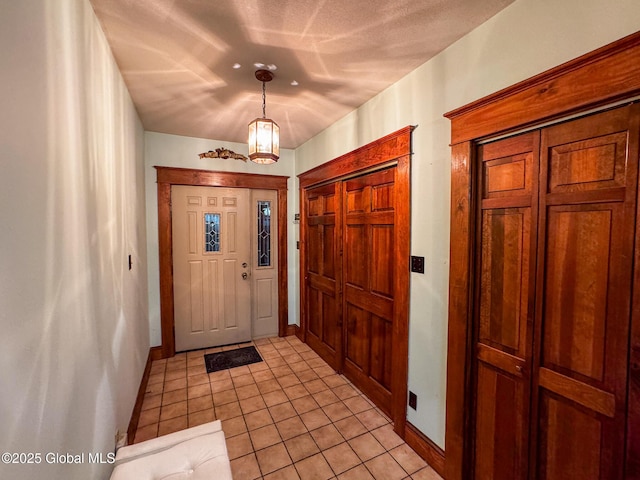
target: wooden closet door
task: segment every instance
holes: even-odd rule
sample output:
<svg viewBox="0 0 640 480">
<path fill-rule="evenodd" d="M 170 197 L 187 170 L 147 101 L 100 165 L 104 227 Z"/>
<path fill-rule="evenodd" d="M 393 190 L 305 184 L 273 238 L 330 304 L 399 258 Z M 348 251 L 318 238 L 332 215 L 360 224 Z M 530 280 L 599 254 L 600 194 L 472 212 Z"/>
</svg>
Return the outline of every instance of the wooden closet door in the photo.
<svg viewBox="0 0 640 480">
<path fill-rule="evenodd" d="M 476 392 L 473 416 L 473 472 L 476 479 L 515 480 L 528 478 L 528 462 L 529 414 L 534 302 L 536 218 L 537 214 L 537 167 L 539 132 L 526 134 L 481 146 L 478 152 L 481 165 L 479 172 L 480 215 L 478 228 L 480 248 L 478 252 L 480 280 L 477 294 L 474 335 L 474 385 Z"/>
<path fill-rule="evenodd" d="M 340 261 L 340 183 L 334 183 L 327 185 L 305 190 L 305 229 L 306 270 L 304 279 L 305 283 L 305 309 L 307 329 L 307 343 L 330 365 L 337 370 L 341 370 L 342 360 L 342 329 L 339 287 L 341 278 Z"/>
<path fill-rule="evenodd" d="M 638 109 L 626 107 L 543 129 L 541 140 L 541 178 L 536 320 L 537 369 L 534 373 L 532 431 L 535 440 L 532 449 L 532 478 L 560 480 L 621 479 L 624 474 L 625 434 L 632 267 L 634 248 L 634 221 L 636 205 L 638 147 Z"/>
<path fill-rule="evenodd" d="M 344 182 L 344 195 L 343 270 L 344 296 L 343 313 L 345 321 L 344 373 L 349 378 L 387 414 L 391 415 L 391 380 L 394 292 L 394 226 L 395 200 L 394 183 L 396 167 L 373 173 Z"/>
</svg>

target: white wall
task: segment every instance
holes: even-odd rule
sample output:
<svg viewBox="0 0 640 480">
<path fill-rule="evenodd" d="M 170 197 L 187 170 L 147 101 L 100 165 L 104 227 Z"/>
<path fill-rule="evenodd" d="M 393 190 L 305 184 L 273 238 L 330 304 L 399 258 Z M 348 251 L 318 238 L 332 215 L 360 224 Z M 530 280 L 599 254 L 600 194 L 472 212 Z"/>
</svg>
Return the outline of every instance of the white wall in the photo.
<svg viewBox="0 0 640 480">
<path fill-rule="evenodd" d="M 425 256 L 425 274 L 411 274 L 409 389 L 418 395 L 418 410 L 408 409 L 408 420 L 440 446 L 444 447 L 445 417 L 447 316 L 448 300 L 450 173 L 450 124 L 442 115 L 446 112 L 640 30 L 640 7 L 637 0 L 519 0 L 443 52 L 296 150 L 297 174 L 410 124 L 419 126 L 413 133 L 412 188 L 412 255 Z"/>
<path fill-rule="evenodd" d="M 38 452 L 43 455 L 40 465 L 0 465 L 0 477 L 20 479 L 107 479 L 113 466 L 88 463 L 88 453 L 113 453 L 116 429 L 126 432 L 149 349 L 147 311 L 146 248 L 144 201 L 143 129 L 88 0 L 26 0 L 2 2 L 0 21 L 0 105 L 0 224 L 0 353 L 0 452 Z M 47 464 L 45 453 L 85 454 L 84 464 Z M 133 254 L 133 271 L 127 268 L 127 254 Z"/>
<path fill-rule="evenodd" d="M 290 324 L 297 323 L 298 312 L 297 299 L 298 282 L 297 271 L 298 252 L 296 248 L 297 226 L 293 224 L 294 213 L 298 211 L 297 198 L 293 190 L 295 175 L 295 158 L 293 150 L 281 149 L 281 157 L 277 163 L 269 165 L 259 165 L 252 162 L 230 159 L 200 159 L 198 154 L 219 148 L 225 148 L 247 156 L 248 145 L 244 144 L 149 132 L 145 132 L 145 164 L 148 241 L 147 245 L 148 259 L 150 340 L 152 345 L 161 345 L 161 339 L 158 245 L 158 231 L 156 170 L 153 166 L 160 166 L 212 170 L 217 171 L 288 176 L 287 217 L 288 247 L 288 288 L 289 292 L 288 307 Z"/>
</svg>

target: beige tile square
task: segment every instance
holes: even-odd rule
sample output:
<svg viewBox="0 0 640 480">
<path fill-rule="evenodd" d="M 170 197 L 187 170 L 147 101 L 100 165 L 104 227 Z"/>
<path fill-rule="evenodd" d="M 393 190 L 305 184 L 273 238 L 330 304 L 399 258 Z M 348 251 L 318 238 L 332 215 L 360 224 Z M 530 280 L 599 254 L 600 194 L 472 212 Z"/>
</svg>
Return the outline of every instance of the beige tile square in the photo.
<svg viewBox="0 0 640 480">
<path fill-rule="evenodd" d="M 216 406 L 218 406 L 238 401 L 238 399 L 235 390 L 225 390 L 225 391 L 213 393 L 213 401 Z"/>
<path fill-rule="evenodd" d="M 342 400 L 353 397 L 359 395 L 359 392 L 351 386 L 346 384 L 333 388 L 333 392 Z"/>
<path fill-rule="evenodd" d="M 333 472 L 328 464 L 322 455 L 323 454 L 317 454 L 299 461 L 295 465 L 296 469 L 302 480 L 328 480 L 334 476 Z"/>
<path fill-rule="evenodd" d="M 284 388 L 284 391 L 288 398 L 291 400 L 309 395 L 309 393 L 306 389 L 302 384 L 296 385 Z"/>
<path fill-rule="evenodd" d="M 289 401 L 287 397 L 282 390 L 277 390 L 263 395 L 263 399 L 268 407 L 272 406 Z"/>
<path fill-rule="evenodd" d="M 322 407 L 323 410 L 328 417 L 334 422 L 353 415 L 351 411 L 345 406 L 343 402 L 339 401 Z"/>
<path fill-rule="evenodd" d="M 412 480 L 442 480 L 442 477 L 434 470 L 428 466 L 422 469 L 415 473 L 411 476 Z"/>
<path fill-rule="evenodd" d="M 281 438 L 285 440 L 307 433 L 307 430 L 305 426 L 298 416 L 296 416 L 277 423 L 276 426 Z"/>
<path fill-rule="evenodd" d="M 276 471 L 263 477 L 266 480 L 299 480 L 299 476 L 294 466 L 290 465 L 286 467 Z"/>
<path fill-rule="evenodd" d="M 313 350 L 310 350 L 300 353 L 301 357 L 307 361 L 312 359 L 316 359 L 320 358 Z"/>
<path fill-rule="evenodd" d="M 331 423 L 330 419 L 325 415 L 322 409 L 316 409 L 301 415 L 301 418 L 308 430 L 311 431 Z"/>
<path fill-rule="evenodd" d="M 164 372 L 156 374 L 154 374 L 149 376 L 148 381 L 148 385 L 159 383 L 163 383 L 164 381 Z"/>
<path fill-rule="evenodd" d="M 296 371 L 296 374 L 300 380 L 300 381 L 304 383 L 309 382 L 313 380 L 318 380 L 318 374 L 309 368 L 308 364 L 305 369 L 302 371 Z"/>
<path fill-rule="evenodd" d="M 187 388 L 187 394 L 189 399 L 195 398 L 203 396 L 211 396 L 211 388 L 209 382 L 203 384 L 192 386 Z"/>
<path fill-rule="evenodd" d="M 263 476 L 285 467 L 291 464 L 292 462 L 283 443 L 279 443 L 277 444 L 256 452 L 256 454 Z"/>
<path fill-rule="evenodd" d="M 291 401 L 291 402 L 295 409 L 298 414 L 302 414 L 318 408 L 320 407 L 310 394 L 306 396 L 301 397 Z"/>
<path fill-rule="evenodd" d="M 166 435 L 167 434 L 186 429 L 188 426 L 188 419 L 186 415 L 183 416 L 172 418 L 168 420 L 159 422 L 158 436 Z"/>
<path fill-rule="evenodd" d="M 254 372 L 252 374 L 255 382 L 258 383 L 263 382 L 269 380 L 274 380 L 275 378 L 273 374 L 270 369 Z"/>
<path fill-rule="evenodd" d="M 320 379 L 316 377 L 316 379 L 314 380 L 304 382 L 304 385 L 307 390 L 312 394 L 327 390 L 329 387 Z"/>
<path fill-rule="evenodd" d="M 344 438 L 348 440 L 364 433 L 368 431 L 355 416 L 350 416 L 334 423 L 336 427 L 344 437 Z"/>
<path fill-rule="evenodd" d="M 183 378 L 177 379 L 169 381 L 170 382 L 165 381 L 164 388 L 164 392 L 166 392 L 180 389 L 184 389 L 187 387 L 187 383 L 186 376 Z"/>
<path fill-rule="evenodd" d="M 317 429 L 311 432 L 311 435 L 321 450 L 325 450 L 341 443 L 344 442 L 344 438 L 342 436 L 335 427 L 334 425 L 330 424 L 323 427 Z"/>
<path fill-rule="evenodd" d="M 165 373 L 164 381 L 167 382 L 179 379 L 186 379 L 186 369 L 178 369 L 174 370 L 170 370 Z"/>
<path fill-rule="evenodd" d="M 388 423 L 388 421 L 374 409 L 372 409 L 357 414 L 356 416 L 368 430 L 373 430 Z"/>
<path fill-rule="evenodd" d="M 275 378 L 271 380 L 268 380 L 258 383 L 257 384 L 259 390 L 263 395 L 274 391 L 281 390 L 281 386 L 280 385 Z"/>
<path fill-rule="evenodd" d="M 172 403 L 175 403 L 187 400 L 187 391 L 186 387 L 181 389 L 175 390 L 163 393 L 162 398 L 162 405 L 168 405 Z"/>
<path fill-rule="evenodd" d="M 389 453 L 385 453 L 365 462 L 367 468 L 372 474 L 374 478 L 379 479 L 377 478 L 388 480 L 400 480 L 405 478 L 408 475 Z"/>
<path fill-rule="evenodd" d="M 203 410 L 193 413 L 189 413 L 188 417 L 188 421 L 189 427 L 193 427 L 202 424 L 211 422 L 215 420 L 214 410 L 212 409 Z"/>
<path fill-rule="evenodd" d="M 322 378 L 330 375 L 334 375 L 335 374 L 335 370 L 328 366 L 324 366 L 322 367 L 318 367 L 314 368 L 314 370 L 319 377 Z"/>
<path fill-rule="evenodd" d="M 319 452 L 319 449 L 316 443 L 309 433 L 304 434 L 285 441 L 286 447 L 290 456 L 295 463 L 302 459 L 306 458 Z"/>
<path fill-rule="evenodd" d="M 159 421 L 160 411 L 160 407 L 156 407 L 156 408 L 145 410 L 140 413 L 138 424 L 138 428 L 153 424 L 157 424 Z"/>
<path fill-rule="evenodd" d="M 166 363 L 157 363 L 157 361 L 153 363 L 150 371 L 150 375 L 163 374 L 165 373 L 166 367 Z"/>
<path fill-rule="evenodd" d="M 278 378 L 288 375 L 293 374 L 293 370 L 287 366 L 285 365 L 273 368 L 271 370 L 275 377 Z"/>
<path fill-rule="evenodd" d="M 222 420 L 222 429 L 225 434 L 226 439 L 227 438 L 247 432 L 247 427 L 243 416 L 238 416 L 233 418 Z"/>
<path fill-rule="evenodd" d="M 251 439 L 248 433 L 243 433 L 226 439 L 226 443 L 229 459 L 232 460 L 248 454 L 253 452 L 253 447 Z"/>
<path fill-rule="evenodd" d="M 225 379 L 214 381 L 210 383 L 212 393 L 218 393 L 224 391 L 231 390 L 235 389 L 232 380 L 229 378 Z"/>
<path fill-rule="evenodd" d="M 325 361 L 318 357 L 311 359 L 307 359 L 308 364 L 311 368 L 315 368 L 327 366 L 326 362 L 323 362 Z"/>
<path fill-rule="evenodd" d="M 367 401 L 364 397 L 359 395 L 360 396 L 351 397 L 344 400 L 344 403 L 351 412 L 355 414 L 360 413 L 369 409 L 373 408 L 373 405 Z"/>
<path fill-rule="evenodd" d="M 189 414 L 204 410 L 209 409 L 213 411 L 213 404 L 212 399 L 210 395 L 204 396 L 188 400 L 188 410 Z"/>
<path fill-rule="evenodd" d="M 143 411 L 161 406 L 162 402 L 162 394 L 156 394 L 154 395 L 145 395 L 143 400 L 142 411 Z"/>
<path fill-rule="evenodd" d="M 343 376 L 338 374 L 333 374 L 335 375 L 331 375 L 323 377 L 323 381 L 331 388 L 336 388 L 347 384 L 347 382 Z"/>
<path fill-rule="evenodd" d="M 342 443 L 333 447 L 323 451 L 322 453 L 334 472 L 338 474 L 342 473 L 360 464 L 361 462 L 359 458 L 347 443 Z"/>
<path fill-rule="evenodd" d="M 162 394 L 164 388 L 164 384 L 162 383 L 157 383 L 155 384 L 147 384 L 145 391 L 145 395 L 149 395 Z"/>
<path fill-rule="evenodd" d="M 237 396 L 240 400 L 260 395 L 260 393 L 256 384 L 252 384 L 236 388 L 236 392 Z"/>
<path fill-rule="evenodd" d="M 282 442 L 282 440 L 275 425 L 268 425 L 249 432 L 254 449 L 257 451 L 276 444 Z"/>
<path fill-rule="evenodd" d="M 205 373 L 196 375 L 190 376 L 188 376 L 187 381 L 188 387 L 189 387 L 202 384 L 207 384 L 210 382 L 209 377 L 209 375 Z"/>
<path fill-rule="evenodd" d="M 317 403 L 321 406 L 325 406 L 336 402 L 340 399 L 330 390 L 324 390 L 317 393 L 314 393 L 313 396 Z"/>
<path fill-rule="evenodd" d="M 284 354 L 281 350 L 281 354 L 286 363 L 291 366 L 293 364 L 303 361 L 302 357 L 292 349 L 290 351 L 294 353 L 290 353 Z"/>
<path fill-rule="evenodd" d="M 244 416 L 244 419 L 248 430 L 254 430 L 270 424 L 274 423 L 268 409 L 265 408 L 248 414 Z"/>
<path fill-rule="evenodd" d="M 221 420 L 233 418 L 242 415 L 242 411 L 239 402 L 234 402 L 218 406 L 215 406 L 215 414 L 216 418 Z"/>
<path fill-rule="evenodd" d="M 235 378 L 239 376 L 246 375 L 251 373 L 248 366 L 244 365 L 245 366 L 241 366 L 229 369 L 229 372 L 232 378 Z"/>
<path fill-rule="evenodd" d="M 309 366 L 305 361 L 303 360 L 295 363 L 289 364 L 289 366 L 293 372 L 297 375 L 300 373 L 308 372 L 309 371 L 315 375 L 315 373 L 311 370 Z"/>
<path fill-rule="evenodd" d="M 275 423 L 283 420 L 297 415 L 296 411 L 291 403 L 287 401 L 288 402 L 281 403 L 268 408 Z"/>
<path fill-rule="evenodd" d="M 254 453 L 230 461 L 232 473 L 234 479 L 250 480 L 261 479 L 261 474 L 256 457 Z"/>
<path fill-rule="evenodd" d="M 235 388 L 237 388 L 248 385 L 255 384 L 254 378 L 252 374 L 249 373 L 249 374 L 237 376 L 232 378 L 233 382 Z"/>
<path fill-rule="evenodd" d="M 387 424 L 383 426 L 378 428 L 371 431 L 372 434 L 378 441 L 386 450 L 390 450 L 402 444 L 403 440 L 393 431 L 393 425 Z"/>
<path fill-rule="evenodd" d="M 298 377 L 294 374 L 290 374 L 290 375 L 283 376 L 278 378 L 278 381 L 282 388 L 284 388 L 299 384 L 301 383 Z"/>
<path fill-rule="evenodd" d="M 249 365 L 249 369 L 252 374 L 269 369 L 268 365 L 263 361 L 259 362 L 257 362 Z"/>
<path fill-rule="evenodd" d="M 269 366 L 272 369 L 277 367 L 286 366 L 287 362 L 279 355 L 274 357 L 265 359 L 265 361 Z"/>
<path fill-rule="evenodd" d="M 219 371 L 213 372 L 209 374 L 209 378 L 210 382 L 214 382 L 224 380 L 230 380 L 231 378 L 229 371 L 230 370 L 221 370 Z"/>
<path fill-rule="evenodd" d="M 375 480 L 373 476 L 372 476 L 364 465 L 359 465 L 338 476 L 338 480 Z"/>
<path fill-rule="evenodd" d="M 174 403 L 161 407 L 160 420 L 163 421 L 171 419 L 177 417 L 182 416 L 187 414 L 187 404 L 188 403 L 185 401 Z"/>
<path fill-rule="evenodd" d="M 189 365 L 187 369 L 187 377 L 191 377 L 190 376 L 207 374 L 206 368 L 204 364 L 204 362 L 200 363 L 202 364 L 193 365 Z"/>
<path fill-rule="evenodd" d="M 266 405 L 264 401 L 261 396 L 255 396 L 250 398 L 242 399 L 239 401 L 243 414 L 245 415 L 252 412 L 266 408 Z"/>
<path fill-rule="evenodd" d="M 389 452 L 393 457 L 407 473 L 412 474 L 426 467 L 427 463 L 412 449 L 405 443 L 402 444 Z"/>
<path fill-rule="evenodd" d="M 351 439 L 348 442 L 354 451 L 363 462 L 365 462 L 385 452 L 384 448 L 375 438 L 371 433 L 367 433 Z"/>
<path fill-rule="evenodd" d="M 141 427 L 139 426 L 136 431 L 134 437 L 134 443 L 139 443 L 157 437 L 158 431 L 158 423 Z"/>
</svg>

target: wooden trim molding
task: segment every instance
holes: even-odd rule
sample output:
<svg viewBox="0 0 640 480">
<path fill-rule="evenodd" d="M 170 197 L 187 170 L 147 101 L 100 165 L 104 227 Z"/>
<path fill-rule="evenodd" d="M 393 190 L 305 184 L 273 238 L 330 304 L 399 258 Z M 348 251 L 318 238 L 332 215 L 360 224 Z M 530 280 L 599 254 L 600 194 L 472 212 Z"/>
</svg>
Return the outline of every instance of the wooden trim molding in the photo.
<svg viewBox="0 0 640 480">
<path fill-rule="evenodd" d="M 286 336 L 288 327 L 288 291 L 287 226 L 287 176 L 264 175 L 213 171 L 156 166 L 157 173 L 159 254 L 160 274 L 160 295 L 162 354 L 164 359 L 175 355 L 173 279 L 171 209 L 171 186 L 176 185 L 225 187 L 277 190 L 278 194 L 278 295 L 279 315 L 278 326 L 279 336 Z"/>
<path fill-rule="evenodd" d="M 445 457 L 445 452 L 414 426 L 411 423 L 407 422 L 405 440 L 408 445 L 436 471 L 439 475 L 444 477 Z"/>
<path fill-rule="evenodd" d="M 136 399 L 127 431 L 127 443 L 132 445 L 135 435 L 138 425 L 147 386 L 153 361 L 162 358 L 162 351 L 160 346 L 150 348 L 142 377 Z"/>
<path fill-rule="evenodd" d="M 406 422 L 408 363 L 408 337 L 410 270 L 409 266 L 411 221 L 410 170 L 412 148 L 411 135 L 416 126 L 408 126 L 299 175 L 301 224 L 300 245 L 300 302 L 302 310 L 306 304 L 305 284 L 306 258 L 306 245 L 304 239 L 304 220 L 306 216 L 304 196 L 305 189 L 332 181 L 342 180 L 396 162 L 396 207 L 394 249 L 393 253 L 396 267 L 394 278 L 394 292 L 393 337 L 394 351 L 392 362 L 392 388 L 391 413 L 395 431 L 404 439 Z M 301 313 L 300 328 L 297 336 L 306 342 L 307 324 L 304 309 Z"/>
<path fill-rule="evenodd" d="M 468 458 L 470 447 L 465 444 L 465 433 L 469 428 L 471 325 L 472 293 L 475 289 L 472 250 L 476 207 L 473 203 L 474 193 L 474 158 L 475 142 L 482 139 L 513 132 L 632 98 L 640 94 L 640 31 L 548 71 L 445 114 L 451 121 L 452 154 L 451 175 L 451 239 L 446 412 L 445 477 L 449 480 L 468 478 Z M 640 351 L 640 299 L 636 299 L 632 317 L 632 341 L 631 356 L 636 359 L 629 371 L 633 378 L 638 378 Z M 640 412 L 636 409 L 628 415 L 627 432 L 640 431 Z M 627 458 L 640 458 L 640 440 L 636 437 L 635 443 L 628 446 Z M 640 387 L 631 383 L 629 399 L 640 398 Z"/>
</svg>

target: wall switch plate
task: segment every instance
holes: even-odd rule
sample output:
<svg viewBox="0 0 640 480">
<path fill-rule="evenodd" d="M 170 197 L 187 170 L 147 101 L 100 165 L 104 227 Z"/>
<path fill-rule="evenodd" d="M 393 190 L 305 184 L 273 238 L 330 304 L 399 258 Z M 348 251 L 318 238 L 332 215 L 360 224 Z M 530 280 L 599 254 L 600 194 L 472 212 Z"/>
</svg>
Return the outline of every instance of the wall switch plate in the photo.
<svg viewBox="0 0 640 480">
<path fill-rule="evenodd" d="M 425 260 L 424 257 L 415 256 L 411 256 L 411 272 L 420 273 L 424 274 L 424 264 Z"/>
<path fill-rule="evenodd" d="M 412 409 L 417 410 L 417 395 L 414 393 L 410 391 L 409 394 L 409 405 Z"/>
</svg>

